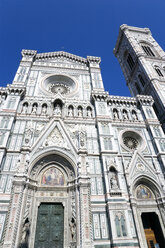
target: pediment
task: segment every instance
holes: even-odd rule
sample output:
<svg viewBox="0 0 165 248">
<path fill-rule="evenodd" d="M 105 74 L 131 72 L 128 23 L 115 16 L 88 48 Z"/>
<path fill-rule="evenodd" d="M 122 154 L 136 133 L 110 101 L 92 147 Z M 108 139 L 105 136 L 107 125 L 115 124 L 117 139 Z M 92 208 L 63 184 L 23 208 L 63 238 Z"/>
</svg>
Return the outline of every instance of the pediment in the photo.
<svg viewBox="0 0 165 248">
<path fill-rule="evenodd" d="M 52 119 L 46 126 L 44 130 L 42 131 L 40 135 L 36 141 L 33 145 L 31 149 L 32 153 L 34 154 L 36 151 L 41 150 L 48 148 L 55 149 L 63 149 L 71 152 L 72 153 L 77 153 L 77 150 L 70 137 L 62 121 L 60 120 L 58 120 Z"/>
<path fill-rule="evenodd" d="M 154 169 L 138 151 L 135 151 L 133 156 L 127 168 L 127 170 L 129 181 L 130 183 L 134 181 L 134 180 L 140 176 L 143 176 L 150 177 L 156 180 L 155 170 Z"/>
</svg>

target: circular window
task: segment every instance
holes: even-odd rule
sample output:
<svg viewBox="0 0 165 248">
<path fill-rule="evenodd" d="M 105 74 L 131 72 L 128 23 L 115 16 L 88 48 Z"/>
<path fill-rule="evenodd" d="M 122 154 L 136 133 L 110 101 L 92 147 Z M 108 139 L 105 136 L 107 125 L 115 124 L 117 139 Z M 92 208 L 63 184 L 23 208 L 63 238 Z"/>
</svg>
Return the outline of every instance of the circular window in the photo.
<svg viewBox="0 0 165 248">
<path fill-rule="evenodd" d="M 125 137 L 123 138 L 123 142 L 129 149 L 133 149 L 132 150 L 137 148 L 138 146 L 138 142 L 135 138 L 131 137 Z"/>
<path fill-rule="evenodd" d="M 143 148 L 144 150 L 144 145 L 145 143 L 142 137 L 139 133 L 132 131 L 123 131 L 121 135 L 121 139 L 123 147 L 129 150 L 141 149 Z"/>
<path fill-rule="evenodd" d="M 75 81 L 71 78 L 67 76 L 63 75 L 49 75 L 44 78 L 41 84 L 42 89 L 45 90 L 51 94 L 55 94 L 59 93 L 63 95 L 68 94 L 75 92 L 77 85 Z"/>
</svg>

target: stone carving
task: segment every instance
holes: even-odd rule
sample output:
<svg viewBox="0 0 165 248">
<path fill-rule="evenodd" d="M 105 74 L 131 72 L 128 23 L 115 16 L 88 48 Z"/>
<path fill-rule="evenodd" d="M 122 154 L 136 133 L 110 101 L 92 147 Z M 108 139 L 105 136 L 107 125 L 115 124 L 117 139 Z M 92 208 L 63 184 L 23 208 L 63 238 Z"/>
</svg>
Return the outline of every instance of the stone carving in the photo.
<svg viewBox="0 0 165 248">
<path fill-rule="evenodd" d="M 32 136 L 34 131 L 32 122 L 28 124 L 25 130 L 24 143 L 24 145 L 29 145 L 32 139 Z"/>
<path fill-rule="evenodd" d="M 111 171 L 110 181 L 111 189 L 118 189 L 119 188 L 118 185 L 116 173 L 112 173 Z"/>
<path fill-rule="evenodd" d="M 80 131 L 79 134 L 79 147 L 81 148 L 85 148 L 86 146 L 86 132 L 84 131 Z"/>
<path fill-rule="evenodd" d="M 126 110 L 123 110 L 123 118 L 124 120 L 128 120 L 129 118 L 128 119 L 128 114 Z"/>
<path fill-rule="evenodd" d="M 92 112 L 91 108 L 87 108 L 87 115 L 88 117 L 92 117 Z"/>
<path fill-rule="evenodd" d="M 55 146 L 62 147 L 68 149 L 68 147 L 67 143 L 62 136 L 58 128 L 56 126 L 55 128 L 48 137 L 45 142 L 45 146 Z"/>
<path fill-rule="evenodd" d="M 23 103 L 23 107 L 22 111 L 23 113 L 27 113 L 28 105 L 26 102 L 24 105 Z"/>
<path fill-rule="evenodd" d="M 132 111 L 132 116 L 133 120 L 138 120 L 137 113 L 134 111 Z"/>
<path fill-rule="evenodd" d="M 48 106 L 44 105 L 42 107 L 42 114 L 46 114 L 47 112 L 47 107 Z"/>
<path fill-rule="evenodd" d="M 32 113 L 35 114 L 36 114 L 37 110 L 37 105 L 35 103 L 32 108 Z"/>
<path fill-rule="evenodd" d="M 117 109 L 114 109 L 113 111 L 113 115 L 114 119 L 118 119 L 119 117 Z"/>
<path fill-rule="evenodd" d="M 71 105 L 68 110 L 68 116 L 73 116 L 73 107 Z"/>
<path fill-rule="evenodd" d="M 55 107 L 54 112 L 55 115 L 60 116 L 61 114 L 61 107 L 58 103 Z"/>
<path fill-rule="evenodd" d="M 28 218 L 27 217 L 23 225 L 22 234 L 21 245 L 20 243 L 19 248 L 26 248 L 30 247 L 28 245 L 28 243 L 30 232 L 30 224 L 31 224 Z"/>
<path fill-rule="evenodd" d="M 78 116 L 81 117 L 83 116 L 83 111 L 81 107 L 79 107 L 78 110 Z"/>
</svg>

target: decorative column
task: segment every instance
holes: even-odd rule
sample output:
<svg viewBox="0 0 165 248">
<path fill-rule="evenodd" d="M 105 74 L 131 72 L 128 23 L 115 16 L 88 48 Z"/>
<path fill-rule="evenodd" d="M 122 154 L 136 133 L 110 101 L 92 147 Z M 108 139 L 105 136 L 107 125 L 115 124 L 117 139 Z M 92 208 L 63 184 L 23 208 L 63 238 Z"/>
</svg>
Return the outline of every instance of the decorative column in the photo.
<svg viewBox="0 0 165 248">
<path fill-rule="evenodd" d="M 83 248 L 92 248 L 93 246 L 92 224 L 91 211 L 90 190 L 90 178 L 88 172 L 87 149 L 86 151 L 86 132 L 81 130 L 78 134 L 79 142 L 79 152 L 78 173 L 78 182 L 79 196 L 80 226 L 80 247 Z"/>
</svg>

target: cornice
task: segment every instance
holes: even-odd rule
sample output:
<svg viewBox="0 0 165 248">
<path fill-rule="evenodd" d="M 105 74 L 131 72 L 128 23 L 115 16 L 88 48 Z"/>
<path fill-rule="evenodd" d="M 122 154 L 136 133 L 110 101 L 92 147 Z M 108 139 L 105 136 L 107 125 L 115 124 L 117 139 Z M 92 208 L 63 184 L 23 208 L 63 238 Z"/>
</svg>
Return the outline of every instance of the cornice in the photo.
<svg viewBox="0 0 165 248">
<path fill-rule="evenodd" d="M 90 63 L 95 63 L 100 64 L 101 60 L 101 58 L 99 57 L 91 56 L 87 56 L 87 59 L 80 56 L 75 55 L 67 52 L 61 51 L 54 52 L 42 53 L 37 53 L 37 51 L 35 50 L 27 50 L 23 49 L 21 53 L 22 53 L 22 56 L 30 57 L 34 57 L 34 61 L 41 61 L 45 59 L 61 58 L 61 57 L 69 59 L 73 61 L 77 61 L 78 63 L 82 63 L 88 65 Z"/>
<path fill-rule="evenodd" d="M 137 105 L 137 99 L 133 97 L 116 96 L 111 95 L 108 97 L 108 102 L 111 106 L 114 102 L 115 105 L 119 104 L 120 105 L 126 105 L 128 104 Z"/>
<path fill-rule="evenodd" d="M 109 93 L 109 92 L 102 90 L 93 90 L 91 94 L 91 95 L 94 100 L 101 101 L 106 101 L 108 99 Z"/>
<path fill-rule="evenodd" d="M 136 98 L 138 103 L 140 103 L 142 105 L 147 105 L 152 106 L 154 103 L 153 97 L 152 96 L 144 95 L 137 95 Z"/>
</svg>

